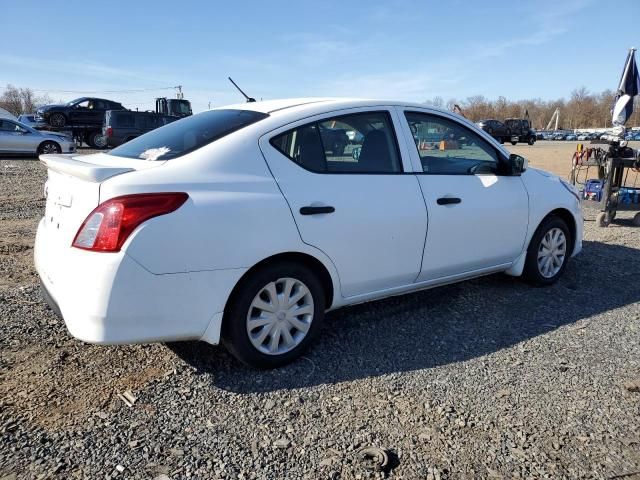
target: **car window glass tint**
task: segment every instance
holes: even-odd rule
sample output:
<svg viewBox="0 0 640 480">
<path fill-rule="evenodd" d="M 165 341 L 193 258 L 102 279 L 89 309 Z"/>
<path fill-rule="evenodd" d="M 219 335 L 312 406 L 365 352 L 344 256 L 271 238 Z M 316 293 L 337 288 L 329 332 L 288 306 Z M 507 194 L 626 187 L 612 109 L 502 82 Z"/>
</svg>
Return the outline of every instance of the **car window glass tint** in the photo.
<svg viewBox="0 0 640 480">
<path fill-rule="evenodd" d="M 274 137 L 270 142 L 274 147 L 304 168 L 318 173 L 396 173 L 402 171 L 400 158 L 390 116 L 387 112 L 366 112 L 334 117 L 300 127 Z"/>
<path fill-rule="evenodd" d="M 415 145 L 419 154 L 424 173 L 439 174 L 477 174 L 494 172 L 498 162 L 498 157 L 494 148 L 478 135 L 465 126 L 451 120 L 434 115 L 414 112 L 406 112 L 405 115 L 413 135 Z"/>
<path fill-rule="evenodd" d="M 133 114 L 119 114 L 116 116 L 117 120 L 116 122 L 117 126 L 122 127 L 130 128 L 135 126 L 135 119 Z"/>
<path fill-rule="evenodd" d="M 146 160 L 170 160 L 179 157 L 215 141 L 229 134 L 268 117 L 268 114 L 247 110 L 220 109 L 208 111 L 171 123 L 147 133 L 110 151 L 109 155 Z"/>
</svg>

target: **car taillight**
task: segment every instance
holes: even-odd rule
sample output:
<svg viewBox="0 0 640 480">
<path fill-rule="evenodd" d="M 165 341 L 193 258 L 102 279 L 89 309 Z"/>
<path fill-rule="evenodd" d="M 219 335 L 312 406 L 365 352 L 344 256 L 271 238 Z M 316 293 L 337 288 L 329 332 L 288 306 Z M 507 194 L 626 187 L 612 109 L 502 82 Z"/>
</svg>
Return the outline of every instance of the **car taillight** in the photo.
<svg viewBox="0 0 640 480">
<path fill-rule="evenodd" d="M 104 202 L 91 212 L 85 220 L 75 236 L 72 246 L 77 248 L 100 252 L 118 252 L 130 234 L 142 223 L 152 218 L 173 212 L 185 203 L 189 194 L 176 192 L 177 193 L 158 193 L 136 194 L 116 197 Z"/>
<path fill-rule="evenodd" d="M 105 127 L 104 135 L 107 137 L 111 137 L 113 135 L 113 131 L 112 127 L 108 126 L 109 127 Z"/>
</svg>

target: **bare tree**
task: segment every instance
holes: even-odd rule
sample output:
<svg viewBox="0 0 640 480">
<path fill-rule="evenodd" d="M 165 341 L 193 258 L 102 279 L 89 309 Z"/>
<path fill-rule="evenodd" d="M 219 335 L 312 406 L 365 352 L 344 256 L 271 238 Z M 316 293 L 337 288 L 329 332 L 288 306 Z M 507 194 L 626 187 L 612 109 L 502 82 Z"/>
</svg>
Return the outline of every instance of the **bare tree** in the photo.
<svg viewBox="0 0 640 480">
<path fill-rule="evenodd" d="M 39 96 L 35 96 L 34 91 L 29 88 L 18 88 L 9 84 L 0 97 L 0 106 L 14 115 L 19 115 L 25 113 L 32 113 L 40 106 L 52 102 L 51 98 L 47 95 Z"/>
</svg>

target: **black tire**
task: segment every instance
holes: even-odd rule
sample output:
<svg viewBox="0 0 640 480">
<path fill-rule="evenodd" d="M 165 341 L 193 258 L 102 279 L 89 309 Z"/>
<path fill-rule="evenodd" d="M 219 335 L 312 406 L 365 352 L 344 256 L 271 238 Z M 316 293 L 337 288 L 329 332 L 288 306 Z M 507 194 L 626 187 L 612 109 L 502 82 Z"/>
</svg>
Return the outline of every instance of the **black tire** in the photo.
<svg viewBox="0 0 640 480">
<path fill-rule="evenodd" d="M 640 227 L 640 213 L 636 213 L 633 218 L 632 220 L 632 224 L 637 227 Z"/>
<path fill-rule="evenodd" d="M 49 124 L 54 127 L 59 128 L 61 128 L 65 126 L 67 120 L 64 114 L 60 113 L 54 113 L 50 115 L 49 120 Z"/>
<path fill-rule="evenodd" d="M 511 140 L 511 144 L 514 145 L 515 145 L 519 142 Z"/>
<path fill-rule="evenodd" d="M 55 142 L 51 141 L 46 141 L 38 146 L 37 152 L 39 155 L 44 154 L 60 154 L 62 151 L 60 145 Z"/>
<path fill-rule="evenodd" d="M 88 134 L 87 139 L 87 143 L 90 147 L 98 149 L 103 149 L 107 147 L 106 137 L 99 131 L 93 131 Z"/>
<path fill-rule="evenodd" d="M 530 136 L 528 140 L 528 145 L 532 146 L 532 144 L 533 146 L 536 140 L 536 138 L 532 136 Z"/>
<path fill-rule="evenodd" d="M 503 137 L 500 137 L 498 140 L 500 144 L 504 144 L 505 140 Z"/>
<path fill-rule="evenodd" d="M 552 215 L 545 218 L 534 233 L 527 250 L 527 254 L 522 278 L 529 283 L 535 286 L 546 286 L 551 285 L 557 281 L 563 273 L 573 250 L 574 241 L 570 231 L 565 221 L 559 217 Z M 553 276 L 547 277 L 542 274 L 538 265 L 538 252 L 545 235 L 552 230 L 557 228 L 561 230 L 564 234 L 566 241 L 566 251 L 559 269 Z"/>
<path fill-rule="evenodd" d="M 263 369 L 275 368 L 290 363 L 301 355 L 309 346 L 317 336 L 324 318 L 325 304 L 324 289 L 319 279 L 310 269 L 301 264 L 290 262 L 277 263 L 279 264 L 268 265 L 254 272 L 240 283 L 234 292 L 225 309 L 222 330 L 222 342 L 232 355 L 246 365 L 256 368 Z M 284 353 L 278 354 L 268 354 L 262 352 L 251 343 L 247 329 L 247 320 L 253 300 L 268 284 L 284 278 L 292 278 L 302 283 L 308 288 L 313 300 L 313 318 L 306 334 L 295 348 Z"/>
</svg>

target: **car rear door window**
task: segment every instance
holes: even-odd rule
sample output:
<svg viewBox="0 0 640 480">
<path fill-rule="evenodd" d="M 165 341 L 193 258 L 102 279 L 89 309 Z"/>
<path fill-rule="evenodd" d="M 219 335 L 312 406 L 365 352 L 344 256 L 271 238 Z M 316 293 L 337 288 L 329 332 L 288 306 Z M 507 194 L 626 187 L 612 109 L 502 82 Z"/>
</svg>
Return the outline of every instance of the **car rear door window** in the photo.
<svg viewBox="0 0 640 480">
<path fill-rule="evenodd" d="M 486 173 L 493 173 L 497 170 L 499 159 L 497 152 L 491 145 L 467 127 L 455 121 L 435 115 L 417 112 L 405 112 L 405 116 L 409 124 L 424 172 L 429 174 L 452 175 L 470 175 Z"/>
<path fill-rule="evenodd" d="M 271 145 L 303 168 L 318 173 L 402 173 L 402 166 L 392 122 L 389 113 L 377 111 L 337 116 L 308 124 L 285 132 L 271 139 Z"/>
</svg>

